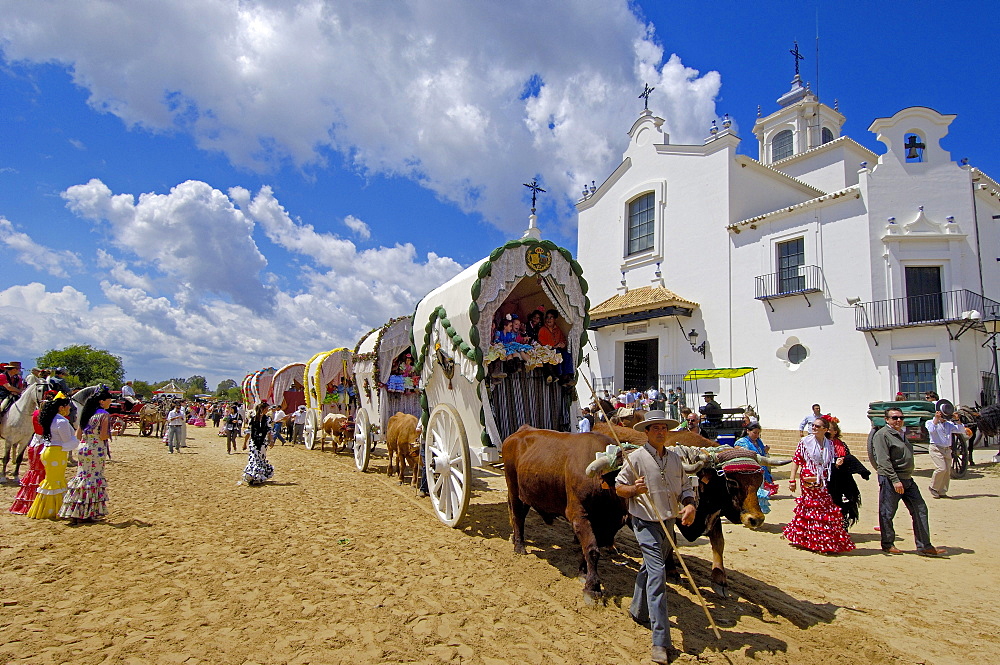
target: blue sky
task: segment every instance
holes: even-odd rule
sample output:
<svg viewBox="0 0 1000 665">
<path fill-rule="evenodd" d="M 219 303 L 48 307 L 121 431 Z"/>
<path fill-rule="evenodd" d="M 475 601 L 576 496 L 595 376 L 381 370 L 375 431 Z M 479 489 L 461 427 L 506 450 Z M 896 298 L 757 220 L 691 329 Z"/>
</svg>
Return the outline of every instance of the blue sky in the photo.
<svg viewBox="0 0 1000 665">
<path fill-rule="evenodd" d="M 740 152 L 757 156 L 751 129 L 759 105 L 769 114 L 792 77 L 791 41 L 800 41 L 802 76 L 816 87 L 815 31 L 821 31 L 819 95 L 847 116 L 845 133 L 878 153 L 884 152 L 867 128 L 871 121 L 915 104 L 958 115 L 943 146 L 998 179 L 1000 163 L 994 131 L 998 50 L 984 1 L 946 10 L 938 3 L 628 3 L 606 0 L 531 3 L 267 1 L 0 3 L 0 262 L 0 344 L 10 358 L 28 363 L 47 349 L 85 342 L 123 356 L 129 378 L 149 380 L 203 373 L 214 383 L 260 367 L 304 360 L 319 350 L 353 344 L 364 331 L 411 309 L 416 299 L 524 228 L 530 203 L 523 184 L 536 176 L 547 190 L 538 211 L 545 236 L 575 249 L 574 201 L 583 183 L 602 180 L 620 161 L 626 132 L 642 106 L 636 96 L 645 82 L 656 87 L 649 107 L 665 119 L 673 143 L 701 142 L 712 119 L 731 114 L 744 141 Z"/>
</svg>

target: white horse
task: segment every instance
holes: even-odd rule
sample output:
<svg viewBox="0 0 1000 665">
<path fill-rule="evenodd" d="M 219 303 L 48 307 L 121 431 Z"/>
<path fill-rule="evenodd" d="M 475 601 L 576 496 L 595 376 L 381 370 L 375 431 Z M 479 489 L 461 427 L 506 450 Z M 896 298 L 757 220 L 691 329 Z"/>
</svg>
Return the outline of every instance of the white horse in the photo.
<svg viewBox="0 0 1000 665">
<path fill-rule="evenodd" d="M 38 407 L 42 399 L 46 387 L 44 383 L 34 383 L 26 388 L 19 398 L 0 419 L 0 435 L 5 441 L 2 469 L 0 473 L 0 484 L 5 484 L 7 480 L 7 467 L 10 460 L 12 451 L 16 450 L 15 467 L 13 481 L 17 482 L 19 478 L 19 469 L 23 459 L 24 453 L 34 433 L 32 414 Z"/>
</svg>

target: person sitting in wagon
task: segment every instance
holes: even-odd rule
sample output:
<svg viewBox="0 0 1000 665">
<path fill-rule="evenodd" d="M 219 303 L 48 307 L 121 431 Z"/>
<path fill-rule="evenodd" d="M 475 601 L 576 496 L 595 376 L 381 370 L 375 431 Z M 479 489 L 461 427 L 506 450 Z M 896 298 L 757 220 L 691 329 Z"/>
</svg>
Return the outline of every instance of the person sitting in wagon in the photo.
<svg viewBox="0 0 1000 665">
<path fill-rule="evenodd" d="M 557 379 L 564 381 L 574 373 L 572 358 L 565 335 L 557 323 L 560 314 L 554 309 L 548 309 L 545 314 L 543 328 L 539 330 L 538 339 L 540 344 L 555 349 L 561 357 L 561 362 L 555 366 L 545 366 L 546 381 L 551 382 Z"/>
</svg>

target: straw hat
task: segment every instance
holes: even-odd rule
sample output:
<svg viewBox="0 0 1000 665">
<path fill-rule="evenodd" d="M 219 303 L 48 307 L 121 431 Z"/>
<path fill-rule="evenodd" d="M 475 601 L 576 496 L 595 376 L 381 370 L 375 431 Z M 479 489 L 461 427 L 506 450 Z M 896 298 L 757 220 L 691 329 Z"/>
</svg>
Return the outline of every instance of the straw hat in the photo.
<svg viewBox="0 0 1000 665">
<path fill-rule="evenodd" d="M 648 426 L 655 424 L 665 424 L 669 430 L 676 428 L 679 424 L 678 420 L 671 419 L 666 417 L 666 412 L 662 410 L 651 410 L 646 413 L 644 420 L 634 425 L 634 430 L 645 432 Z"/>
</svg>

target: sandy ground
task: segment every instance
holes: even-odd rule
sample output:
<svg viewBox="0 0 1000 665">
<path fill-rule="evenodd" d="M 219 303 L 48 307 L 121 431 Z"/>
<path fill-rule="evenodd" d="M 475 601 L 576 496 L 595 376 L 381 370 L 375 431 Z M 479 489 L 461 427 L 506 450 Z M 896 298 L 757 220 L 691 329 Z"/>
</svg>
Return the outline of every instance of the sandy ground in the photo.
<svg viewBox="0 0 1000 665">
<path fill-rule="evenodd" d="M 625 615 L 638 563 L 634 537 L 624 530 L 619 537 L 621 554 L 600 563 L 608 603 L 594 609 L 583 604 L 571 529 L 563 520 L 548 528 L 533 513 L 528 520 L 529 555 L 516 557 L 512 551 L 502 475 L 482 471 L 475 482 L 474 504 L 460 529 L 445 528 L 430 514 L 429 504 L 384 475 L 384 457 L 375 458 L 375 473 L 359 474 L 349 456 L 278 445 L 269 454 L 277 470 L 273 483 L 253 488 L 238 484 L 245 456 L 226 456 L 224 442 L 211 431 L 189 428 L 190 448 L 171 456 L 159 442 L 130 435 L 115 440 L 108 475 L 112 509 L 105 523 L 77 527 L 4 514 L 0 518 L 0 663 L 235 663 L 240 665 L 290 663 L 639 663 L 648 662 L 650 635 Z M 854 537 L 859 550 L 835 558 L 794 550 L 778 534 L 791 513 L 792 500 L 780 496 L 762 531 L 727 524 L 727 562 L 736 598 L 712 597 L 707 581 L 709 550 L 706 540 L 682 548 L 722 631 L 722 641 L 713 638 L 697 601 L 685 587 L 671 586 L 669 598 L 674 644 L 686 650 L 679 662 L 800 664 L 997 663 L 1000 627 L 993 594 L 1000 580 L 994 528 L 1000 484 L 1000 468 L 986 463 L 952 484 L 953 499 L 930 501 L 933 541 L 953 552 L 947 560 L 881 555 L 875 531 L 875 480 L 863 487 L 866 503 Z M 897 519 L 901 549 L 914 550 L 906 512 Z M 920 484 L 928 484 L 928 456 L 920 455 Z M 8 506 L 16 489 L 7 485 L 0 492 Z M 992 460 L 992 453 L 977 451 L 980 460 Z"/>
</svg>

